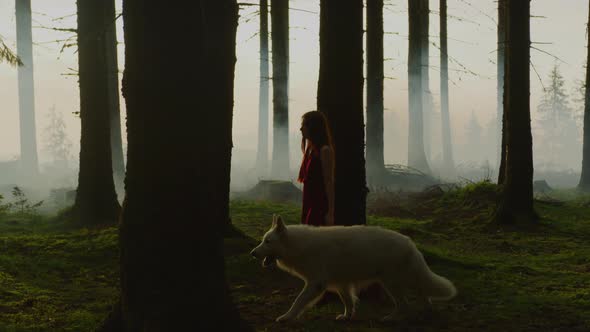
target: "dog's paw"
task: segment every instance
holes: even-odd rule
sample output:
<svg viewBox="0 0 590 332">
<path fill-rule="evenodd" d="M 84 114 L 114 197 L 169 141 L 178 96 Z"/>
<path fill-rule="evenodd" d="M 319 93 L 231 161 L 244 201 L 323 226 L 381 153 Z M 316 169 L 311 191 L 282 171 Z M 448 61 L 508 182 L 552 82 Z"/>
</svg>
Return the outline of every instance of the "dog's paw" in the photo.
<svg viewBox="0 0 590 332">
<path fill-rule="evenodd" d="M 287 322 L 292 320 L 293 318 L 293 317 L 287 314 L 283 314 L 285 315 L 282 315 L 277 318 L 276 317 L 276 322 L 281 323 Z"/>
</svg>

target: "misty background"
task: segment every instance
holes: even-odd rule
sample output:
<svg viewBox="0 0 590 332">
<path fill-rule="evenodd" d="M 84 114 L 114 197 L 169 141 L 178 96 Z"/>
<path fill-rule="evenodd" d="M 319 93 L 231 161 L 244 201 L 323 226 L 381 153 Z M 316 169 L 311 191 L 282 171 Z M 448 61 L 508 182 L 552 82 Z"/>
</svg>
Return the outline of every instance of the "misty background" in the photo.
<svg viewBox="0 0 590 332">
<path fill-rule="evenodd" d="M 572 187 L 577 184 L 581 162 L 581 117 L 583 106 L 582 84 L 586 54 L 587 4 L 579 1 L 534 0 L 531 4 L 531 38 L 533 43 L 531 53 L 531 110 L 533 134 L 535 178 L 547 179 L 551 186 Z M 497 3 L 492 1 L 448 0 L 448 15 L 451 135 L 459 179 L 464 178 L 476 180 L 488 177 L 495 178 L 497 172 L 494 124 L 496 120 L 496 66 L 497 34 L 496 29 Z M 37 142 L 41 173 L 57 174 L 42 184 L 43 188 L 66 186 L 75 188 L 80 137 L 79 102 L 77 71 L 76 36 L 73 32 L 54 30 L 76 28 L 75 0 L 32 1 Z M 260 177 L 255 170 L 258 124 L 259 52 L 257 6 L 241 6 L 238 31 L 233 132 L 232 190 L 242 190 L 254 185 Z M 294 180 L 301 159 L 299 126 L 302 113 L 315 109 L 319 66 L 319 2 L 312 0 L 290 0 L 290 45 L 289 102 L 290 174 Z M 408 113 L 407 69 L 408 37 L 407 1 L 387 1 L 384 11 L 385 95 L 385 164 L 407 164 Z M 17 69 L 2 63 L 0 67 L 0 162 L 19 159 L 18 90 Z M 434 166 L 441 161 L 439 98 L 438 1 L 431 1 L 430 28 L 430 89 L 434 97 L 435 109 L 430 142 L 431 149 L 430 160 Z M 0 35 L 11 49 L 16 50 L 16 24 L 14 14 L 14 0 L 0 0 Z M 47 143 L 51 141 L 51 129 L 59 119 L 63 120 L 64 134 L 71 145 L 67 153 L 72 162 L 59 166 L 53 162 L 55 153 Z M 117 25 L 120 78 L 124 67 L 124 53 L 122 21 L 119 17 Z M 164 40 L 153 40 L 170 51 L 170 70 L 180 70 L 173 60 L 175 47 Z M 125 129 L 125 103 L 121 96 L 121 128 Z M 13 178 L 0 174 L 0 184 L 16 182 Z M 570 114 L 573 121 L 564 121 L 561 114 Z M 120 0 L 116 11 L 121 12 Z"/>
</svg>

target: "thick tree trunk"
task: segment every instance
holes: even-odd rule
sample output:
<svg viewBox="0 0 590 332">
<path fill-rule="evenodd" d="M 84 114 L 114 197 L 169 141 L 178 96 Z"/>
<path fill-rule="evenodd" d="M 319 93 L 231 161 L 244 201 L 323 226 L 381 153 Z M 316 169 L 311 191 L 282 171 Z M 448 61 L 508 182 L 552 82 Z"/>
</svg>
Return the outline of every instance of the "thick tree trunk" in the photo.
<svg viewBox="0 0 590 332">
<path fill-rule="evenodd" d="M 422 52 L 423 48 L 421 36 L 422 36 L 420 17 L 423 10 L 421 6 L 422 1 L 408 0 L 409 16 L 409 43 L 408 66 L 409 113 L 408 158 L 408 166 L 415 168 L 427 173 L 431 173 L 430 172 L 424 149 L 423 103 L 422 72 Z"/>
<path fill-rule="evenodd" d="M 124 157 L 122 145 L 122 135 L 120 117 L 118 61 L 117 56 L 117 45 L 115 4 L 115 0 L 106 0 L 104 21 L 105 27 L 105 37 L 106 59 L 108 70 L 108 84 L 110 119 L 111 143 L 113 174 L 116 190 L 119 194 L 124 191 L 124 182 L 125 170 Z"/>
<path fill-rule="evenodd" d="M 109 69 L 107 59 L 107 53 L 104 14 L 107 10 L 107 3 L 100 1 L 84 1 L 77 1 L 79 76 L 81 130 L 79 175 L 77 192 L 74 210 L 79 221 L 86 224 L 108 223 L 117 220 L 120 207 L 116 196 L 113 178 L 110 133 L 110 116 Z"/>
<path fill-rule="evenodd" d="M 273 178 L 278 179 L 286 180 L 290 179 L 289 146 L 288 96 L 289 62 L 289 0 L 271 0 L 272 50 L 273 72 L 273 147 L 272 174 Z"/>
<path fill-rule="evenodd" d="M 427 161 L 430 161 L 431 157 L 431 151 L 433 110 L 433 100 L 429 85 L 429 16 L 430 12 L 429 5 L 429 0 L 419 0 L 420 4 L 420 20 L 421 55 L 421 63 L 422 95 L 424 128 L 423 132 L 424 136 L 424 148 Z"/>
<path fill-rule="evenodd" d="M 121 270 L 121 299 L 118 318 L 113 314 L 112 321 L 123 325 L 120 331 L 239 331 L 244 329 L 231 302 L 225 277 L 223 250 L 223 227 L 229 215 L 229 190 L 232 141 L 232 120 L 236 33 L 239 9 L 235 0 L 212 0 L 187 2 L 173 6 L 163 6 L 155 1 L 125 0 L 123 10 L 126 47 L 123 92 L 127 107 L 128 157 L 125 201 L 120 226 Z M 174 63 L 180 64 L 180 68 L 170 69 L 170 53 L 153 40 L 166 40 L 178 50 L 174 55 Z"/>
<path fill-rule="evenodd" d="M 440 0 L 440 48 L 441 54 L 440 58 L 441 76 L 440 82 L 441 100 L 441 119 L 442 127 L 443 161 L 443 170 L 445 175 L 450 177 L 455 175 L 455 170 L 452 149 L 450 120 L 449 107 L 448 74 L 448 57 L 447 34 L 447 0 Z"/>
<path fill-rule="evenodd" d="M 268 137 L 269 93 L 269 58 L 268 35 L 268 0 L 260 0 L 260 78 L 259 101 L 258 137 L 257 159 L 256 166 L 258 176 L 266 177 L 268 170 Z"/>
<path fill-rule="evenodd" d="M 496 215 L 497 221 L 503 223 L 529 223 L 536 220 L 537 216 L 533 208 L 533 165 L 532 138 L 530 120 L 530 75 L 529 71 L 530 57 L 530 2 L 519 0 L 507 0 L 506 25 L 506 60 L 504 90 L 504 105 L 506 136 L 506 164 L 504 186 L 504 191 Z"/>
<path fill-rule="evenodd" d="M 367 94 L 366 119 L 367 123 L 366 128 L 366 145 L 367 179 L 370 185 L 378 185 L 381 181 L 385 171 L 384 166 L 384 98 L 383 94 L 384 82 L 383 19 L 383 0 L 367 0 L 366 14 L 367 18 L 366 26 L 367 26 L 366 44 L 367 54 Z"/>
<path fill-rule="evenodd" d="M 18 67 L 18 84 L 19 106 L 20 128 L 20 156 L 21 168 L 23 179 L 30 179 L 38 174 L 38 164 L 36 135 L 34 91 L 34 78 L 32 45 L 32 27 L 31 4 L 31 0 L 16 0 L 15 3 L 17 34 L 17 54 L 23 64 Z"/>
<path fill-rule="evenodd" d="M 590 38 L 588 44 L 586 71 L 585 100 L 583 136 L 583 150 L 582 169 L 580 181 L 578 185 L 578 189 L 586 192 L 590 191 Z M 590 11 L 589 9 L 588 29 L 590 29 Z"/>
<path fill-rule="evenodd" d="M 497 156 L 498 160 L 497 164 L 499 168 L 498 184 L 503 184 L 505 172 L 505 134 L 503 105 L 504 101 L 504 80 L 505 58 L 506 22 L 506 0 L 498 0 L 498 16 L 497 39 L 497 110 L 496 133 L 497 137 L 496 141 L 497 149 Z"/>
<path fill-rule="evenodd" d="M 363 103 L 363 8 L 362 0 L 320 0 L 320 67 L 317 98 L 318 110 L 325 113 L 332 129 L 335 148 L 335 223 L 342 225 L 366 224 L 366 195 L 367 191 L 365 173 Z"/>
</svg>

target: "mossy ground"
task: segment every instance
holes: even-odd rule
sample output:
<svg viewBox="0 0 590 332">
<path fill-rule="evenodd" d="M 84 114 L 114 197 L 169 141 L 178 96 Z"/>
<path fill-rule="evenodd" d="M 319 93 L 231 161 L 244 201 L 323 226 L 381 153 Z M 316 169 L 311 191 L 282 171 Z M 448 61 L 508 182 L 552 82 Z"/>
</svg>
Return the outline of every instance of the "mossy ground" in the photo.
<svg viewBox="0 0 590 332">
<path fill-rule="evenodd" d="M 234 298 L 243 318 L 260 331 L 476 331 L 590 331 L 590 200 L 586 197 L 574 197 L 568 192 L 558 192 L 559 197 L 572 199 L 563 204 L 537 203 L 536 208 L 543 220 L 534 227 L 499 227 L 489 222 L 496 188 L 485 183 L 450 192 L 404 200 L 394 205 L 403 207 L 400 211 L 378 207 L 389 202 L 386 196 L 370 202 L 370 211 L 381 211 L 380 215 L 370 215 L 367 223 L 393 229 L 412 237 L 424 253 L 434 271 L 453 280 L 460 294 L 450 302 L 434 303 L 434 313 L 427 316 L 422 313 L 418 304 L 410 300 L 410 311 L 391 324 L 380 323 L 379 318 L 388 313 L 392 306 L 384 299 L 362 297 L 356 320 L 348 323 L 336 322 L 333 318 L 344 309 L 338 300 L 330 300 L 309 310 L 297 321 L 288 325 L 274 323 L 274 319 L 288 309 L 302 286 L 301 282 L 274 268 L 265 269 L 247 254 L 268 228 L 273 213 L 280 213 L 287 222 L 296 223 L 299 219 L 299 205 L 236 201 L 231 204 L 232 221 L 247 237 L 226 238 L 227 275 Z M 0 215 L 0 331 L 91 331 L 106 316 L 117 296 L 118 261 L 117 232 L 115 228 L 89 230 L 70 226 L 48 218 L 13 218 Z M 417 211 L 409 219 L 402 210 Z"/>
</svg>

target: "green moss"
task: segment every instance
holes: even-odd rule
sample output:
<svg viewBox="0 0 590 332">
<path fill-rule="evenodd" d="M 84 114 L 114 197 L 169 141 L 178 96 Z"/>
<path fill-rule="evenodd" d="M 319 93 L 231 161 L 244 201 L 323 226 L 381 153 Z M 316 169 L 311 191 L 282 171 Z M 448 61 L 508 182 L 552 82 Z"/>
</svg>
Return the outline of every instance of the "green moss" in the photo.
<svg viewBox="0 0 590 332">
<path fill-rule="evenodd" d="M 396 230 L 411 236 L 423 252 L 433 271 L 452 279 L 459 291 L 458 297 L 449 302 L 434 303 L 435 312 L 425 320 L 415 299 L 410 298 L 410 311 L 394 323 L 384 324 L 378 321 L 392 307 L 386 300 L 361 298 L 357 320 L 347 323 L 336 322 L 332 319 L 343 310 L 338 300 L 330 300 L 309 310 L 295 323 L 285 326 L 274 323 L 274 319 L 288 309 L 302 286 L 302 282 L 273 267 L 265 268 L 248 254 L 271 224 L 273 214 L 281 214 L 287 223 L 298 223 L 300 219 L 300 205 L 259 202 L 235 201 L 231 203 L 232 222 L 246 237 L 230 237 L 225 240 L 227 276 L 234 300 L 244 318 L 260 331 L 388 331 L 392 330 L 427 331 L 590 331 L 590 206 L 582 196 L 560 205 L 537 203 L 536 208 L 542 218 L 539 226 L 526 231 L 498 227 L 487 222 L 488 208 L 494 200 L 496 189 L 493 184 L 476 184 L 428 198 L 430 213 L 420 220 L 370 215 L 367 223 Z M 116 228 L 96 229 L 78 228 L 61 219 L 38 218 L 17 220 L 0 217 L 0 331 L 91 331 L 105 318 L 118 295 L 118 261 L 117 232 Z"/>
</svg>

